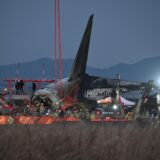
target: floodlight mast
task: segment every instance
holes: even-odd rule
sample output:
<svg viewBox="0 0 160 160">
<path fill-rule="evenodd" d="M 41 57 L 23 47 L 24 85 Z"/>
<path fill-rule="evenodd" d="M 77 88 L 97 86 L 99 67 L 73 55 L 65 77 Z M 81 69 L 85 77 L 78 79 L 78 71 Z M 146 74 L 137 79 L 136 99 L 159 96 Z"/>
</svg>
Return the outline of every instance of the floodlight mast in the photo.
<svg viewBox="0 0 160 160">
<path fill-rule="evenodd" d="M 115 83 L 113 89 L 112 87 L 111 95 L 113 103 L 117 104 L 119 100 L 119 92 L 120 78 L 120 74 L 117 74 L 116 77 Z"/>
</svg>

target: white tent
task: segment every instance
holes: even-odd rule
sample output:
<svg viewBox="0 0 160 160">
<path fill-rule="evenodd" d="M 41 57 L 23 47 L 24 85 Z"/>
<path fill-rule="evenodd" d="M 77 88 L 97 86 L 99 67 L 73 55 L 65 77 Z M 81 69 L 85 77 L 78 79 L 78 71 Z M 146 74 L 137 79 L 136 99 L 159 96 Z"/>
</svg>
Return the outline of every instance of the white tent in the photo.
<svg viewBox="0 0 160 160">
<path fill-rule="evenodd" d="M 120 96 L 120 101 L 126 106 L 131 106 L 135 105 L 135 102 L 130 101 Z"/>
<path fill-rule="evenodd" d="M 120 103 L 124 104 L 124 106 L 131 106 L 135 105 L 135 102 L 130 101 L 120 96 L 120 100 L 119 98 Z M 106 97 L 108 98 L 101 99 L 97 101 L 97 102 L 101 104 L 104 103 L 102 104 L 107 103 L 111 103 L 112 102 L 112 98 L 110 97 Z"/>
</svg>

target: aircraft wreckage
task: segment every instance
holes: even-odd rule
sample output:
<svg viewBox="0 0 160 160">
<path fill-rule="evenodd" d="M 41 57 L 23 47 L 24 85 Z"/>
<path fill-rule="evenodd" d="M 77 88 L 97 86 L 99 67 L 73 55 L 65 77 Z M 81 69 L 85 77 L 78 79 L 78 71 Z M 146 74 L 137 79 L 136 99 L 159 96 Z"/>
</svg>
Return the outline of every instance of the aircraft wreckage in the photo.
<svg viewBox="0 0 160 160">
<path fill-rule="evenodd" d="M 141 109 L 137 109 L 141 106 L 145 99 L 149 94 L 153 86 L 153 84 L 154 83 L 150 84 L 151 82 L 146 83 L 144 82 L 139 82 L 133 81 L 121 80 L 120 77 L 114 79 L 88 75 L 86 72 L 86 68 L 88 56 L 92 27 L 93 20 L 93 16 L 92 14 L 89 18 L 89 19 L 78 50 L 74 61 L 72 66 L 71 71 L 68 77 L 63 79 L 62 81 L 62 85 L 63 95 L 60 96 L 60 81 L 58 81 L 56 85 L 58 86 L 55 94 L 55 83 L 50 84 L 43 88 L 36 91 L 34 95 L 32 100 L 35 101 L 37 98 L 42 99 L 48 98 L 52 100 L 52 102 L 55 100 L 56 96 L 62 98 L 69 96 L 74 98 L 79 102 L 85 103 L 90 102 L 92 103 L 90 104 L 97 104 L 97 100 L 105 98 L 109 96 L 111 96 L 112 99 L 117 99 L 111 102 L 114 103 L 118 103 L 117 98 L 117 96 L 118 98 L 120 93 L 126 93 L 130 91 L 139 90 L 143 92 L 142 96 L 136 105 L 136 112 L 135 110 L 136 115 L 138 115 Z M 148 89 L 148 86 L 152 86 L 150 89 Z"/>
<path fill-rule="evenodd" d="M 144 82 L 129 81 L 120 79 L 120 75 L 118 74 L 115 79 L 101 77 L 88 75 L 86 72 L 86 68 L 89 50 L 89 46 L 91 37 L 92 26 L 93 20 L 93 16 L 92 14 L 89 19 L 78 50 L 70 72 L 69 76 L 61 81 L 54 80 L 56 81 L 42 88 L 37 90 L 34 94 L 31 99 L 31 103 L 28 104 L 25 109 L 25 115 L 30 116 L 35 116 L 35 120 L 31 120 L 30 124 L 34 124 L 36 123 L 41 124 L 41 120 L 36 117 L 45 115 L 52 116 L 50 123 L 57 121 L 62 121 L 62 119 L 56 119 L 57 117 L 66 118 L 67 116 L 72 117 L 72 121 L 78 121 L 82 119 L 94 121 L 128 121 L 128 113 L 134 113 L 130 116 L 132 120 L 142 118 L 144 114 L 144 109 L 146 113 L 147 112 L 144 108 L 143 104 L 146 103 L 146 99 L 149 99 L 150 93 L 153 87 L 158 88 L 153 83 L 153 81 L 149 81 L 148 83 Z M 126 94 L 132 91 L 135 91 L 138 90 L 142 92 L 137 101 L 135 102 L 130 101 L 122 97 L 123 92 Z M 156 113 L 154 117 L 159 118 L 159 107 L 160 103 L 158 102 L 152 108 Z M 128 106 L 132 106 L 132 111 L 127 111 Z M 7 105 L 2 99 L 0 104 L 7 106 Z M 15 122 L 24 124 L 25 123 L 16 119 Z M 60 94 L 60 90 L 61 88 L 64 94 Z M 44 109 L 42 113 L 40 111 L 42 107 Z M 68 120 L 63 121 L 70 121 L 70 119 L 66 119 Z M 26 124 L 29 123 L 25 120 Z"/>
</svg>

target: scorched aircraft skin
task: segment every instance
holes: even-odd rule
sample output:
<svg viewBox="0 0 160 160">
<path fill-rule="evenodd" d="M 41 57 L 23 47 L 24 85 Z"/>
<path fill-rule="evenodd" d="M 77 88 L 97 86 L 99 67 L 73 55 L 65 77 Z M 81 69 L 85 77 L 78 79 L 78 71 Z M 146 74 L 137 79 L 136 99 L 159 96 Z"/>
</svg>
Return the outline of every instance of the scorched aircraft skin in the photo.
<svg viewBox="0 0 160 160">
<path fill-rule="evenodd" d="M 69 77 L 66 78 L 62 80 L 62 84 L 63 94 L 62 98 L 69 95 L 73 97 L 78 99 L 79 101 L 90 100 L 96 100 L 100 98 L 103 98 L 110 94 L 110 92 L 114 86 L 116 81 L 116 79 L 105 78 L 96 76 L 91 76 L 86 73 L 86 68 L 88 56 L 90 40 L 91 38 L 91 33 L 93 20 L 93 16 L 92 14 L 89 18 L 87 25 L 80 44 L 79 48 L 70 72 Z M 143 88 L 146 84 L 147 83 L 131 81 L 121 80 L 120 83 L 120 90 L 125 91 L 135 90 Z M 53 83 L 46 86 L 46 87 L 35 92 L 35 96 L 45 96 L 52 97 L 54 96 L 54 92 L 55 84 Z M 60 90 L 60 81 L 57 81 L 56 86 L 58 94 Z"/>
</svg>

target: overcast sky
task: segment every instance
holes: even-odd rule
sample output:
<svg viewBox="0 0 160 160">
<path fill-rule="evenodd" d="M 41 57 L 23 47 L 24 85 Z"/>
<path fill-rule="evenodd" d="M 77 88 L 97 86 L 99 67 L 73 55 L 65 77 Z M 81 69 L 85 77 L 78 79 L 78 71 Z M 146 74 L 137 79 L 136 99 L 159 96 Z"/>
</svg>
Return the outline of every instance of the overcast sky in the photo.
<svg viewBox="0 0 160 160">
<path fill-rule="evenodd" d="M 74 58 L 87 22 L 90 15 L 94 12 L 94 19 L 89 54 L 88 65 L 90 66 L 102 68 L 117 64 L 122 62 L 127 63 L 133 63 L 148 57 L 160 56 L 160 0 L 61 0 L 61 28 L 62 50 L 63 58 Z M 53 58 L 53 44 L 54 18 L 53 14 L 54 4 L 54 0 L 0 0 L 0 65 L 14 63 L 31 61 L 43 57 Z"/>
</svg>

